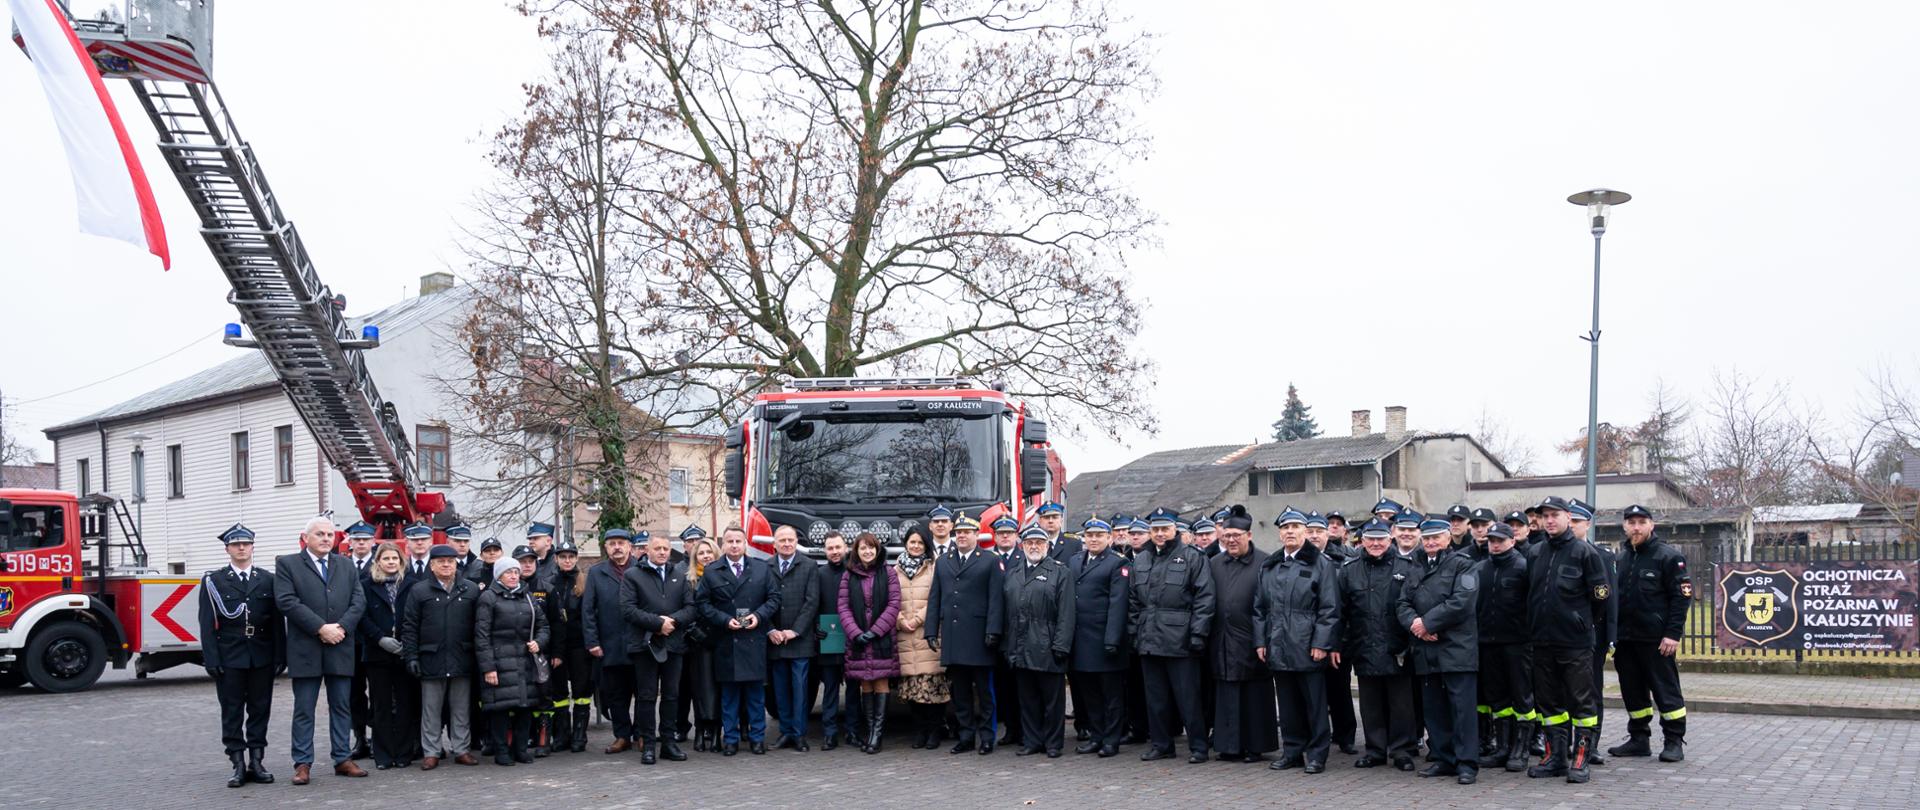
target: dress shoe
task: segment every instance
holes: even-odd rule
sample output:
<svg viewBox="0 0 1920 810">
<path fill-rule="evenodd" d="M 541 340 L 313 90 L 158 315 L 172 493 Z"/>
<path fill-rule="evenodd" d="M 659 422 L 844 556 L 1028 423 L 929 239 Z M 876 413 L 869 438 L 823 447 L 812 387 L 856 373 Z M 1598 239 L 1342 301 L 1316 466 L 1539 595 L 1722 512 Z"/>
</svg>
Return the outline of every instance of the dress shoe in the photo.
<svg viewBox="0 0 1920 810">
<path fill-rule="evenodd" d="M 1459 772 L 1457 768 L 1437 762 L 1419 771 L 1418 776 L 1425 778 L 1439 777 L 1444 776 L 1456 776 Z"/>
<path fill-rule="evenodd" d="M 1029 747 L 1023 747 L 1014 753 L 1016 757 L 1023 757 L 1042 753 L 1042 749 Z"/>
<path fill-rule="evenodd" d="M 1199 764 L 1207 762 L 1211 758 L 1207 752 L 1201 751 L 1190 753 L 1188 760 L 1189 764 Z"/>
<path fill-rule="evenodd" d="M 728 743 L 723 746 L 722 751 L 723 756 L 731 757 L 737 755 L 739 750 L 739 745 L 736 743 Z"/>
<path fill-rule="evenodd" d="M 439 761 L 438 757 L 429 756 L 424 758 L 421 762 L 420 768 L 424 771 L 429 771 L 438 767 Z"/>
<path fill-rule="evenodd" d="M 950 749 L 949 753 L 954 755 L 966 753 L 975 749 L 975 742 L 970 739 L 962 739 Z"/>
<path fill-rule="evenodd" d="M 1098 752 L 1102 746 L 1097 742 L 1089 740 L 1080 744 L 1075 750 L 1076 754 L 1090 754 Z"/>
<path fill-rule="evenodd" d="M 1046 756 L 1052 759 L 1056 759 L 1062 757 L 1062 751 L 1059 749 L 1050 749 L 1046 751 Z"/>
<path fill-rule="evenodd" d="M 522 749 L 517 751 L 512 752 L 512 759 L 516 762 L 523 764 L 532 764 L 535 759 L 530 750 L 526 749 Z"/>
<path fill-rule="evenodd" d="M 839 735 L 836 733 L 828 733 L 823 740 L 821 751 L 831 751 L 836 749 L 839 745 Z M 930 745 L 923 747 L 933 747 Z M 916 747 L 922 747 L 917 744 Z"/>
<path fill-rule="evenodd" d="M 751 753 L 755 755 L 763 755 L 768 751 L 764 740 L 760 741 L 753 741 L 750 746 Z"/>
<path fill-rule="evenodd" d="M 809 743 L 805 737 L 798 737 L 793 746 L 795 751 L 800 752 L 806 752 L 810 751 Z"/>
<path fill-rule="evenodd" d="M 782 734 L 777 739 L 775 743 L 772 747 L 777 750 L 796 747 L 797 742 L 795 738 L 788 735 Z"/>
<path fill-rule="evenodd" d="M 301 763 L 294 766 L 294 775 L 291 781 L 295 785 L 307 785 L 310 781 L 310 775 L 311 765 L 307 763 Z"/>
<path fill-rule="evenodd" d="M 983 756 L 991 755 L 995 749 L 995 745 L 990 741 L 981 745 L 978 751 L 979 754 Z"/>
<path fill-rule="evenodd" d="M 652 765 L 656 763 L 657 759 L 655 751 L 651 745 L 646 745 L 641 748 L 640 761 L 642 765 Z"/>
<path fill-rule="evenodd" d="M 335 775 L 349 777 L 365 777 L 368 775 L 366 771 L 349 759 L 338 764 L 334 768 Z"/>
<path fill-rule="evenodd" d="M 633 747 L 632 742 L 623 738 L 614 740 L 615 741 L 604 749 L 604 754 L 617 754 L 625 752 L 629 750 Z"/>
<path fill-rule="evenodd" d="M 1370 755 L 1362 757 L 1354 762 L 1354 767 L 1359 768 L 1371 768 L 1379 766 L 1386 763 L 1386 759 Z"/>
<path fill-rule="evenodd" d="M 1172 758 L 1173 752 L 1157 748 L 1149 747 L 1149 749 L 1141 755 L 1140 761 L 1153 761 Z"/>
<path fill-rule="evenodd" d="M 1357 747 L 1352 743 L 1342 743 L 1338 745 L 1338 749 L 1342 754 L 1349 755 L 1357 754 Z"/>
<path fill-rule="evenodd" d="M 1465 785 L 1471 785 L 1476 783 L 1477 779 L 1477 768 L 1473 767 L 1460 767 L 1458 773 L 1457 780 L 1458 784 Z"/>
<path fill-rule="evenodd" d="M 1410 759 L 1399 759 L 1394 762 L 1394 767 L 1399 770 L 1405 772 L 1411 772 L 1415 770 L 1415 763 Z"/>
<path fill-rule="evenodd" d="M 1251 753 L 1243 756 L 1240 761 L 1244 764 L 1248 764 L 1257 763 L 1266 760 L 1265 754 Z"/>
<path fill-rule="evenodd" d="M 1090 732 L 1084 729 L 1076 730 L 1076 740 L 1084 742 L 1090 740 L 1091 736 Z"/>
<path fill-rule="evenodd" d="M 1269 769 L 1279 771 L 1288 770 L 1303 767 L 1305 763 L 1303 759 L 1298 757 L 1284 758 L 1270 763 Z"/>
<path fill-rule="evenodd" d="M 464 766 L 477 766 L 480 760 L 470 753 L 463 753 L 453 759 L 456 764 Z"/>
<path fill-rule="evenodd" d="M 512 766 L 515 762 L 511 754 L 502 749 L 497 749 L 493 758 L 494 762 L 497 766 Z"/>
<path fill-rule="evenodd" d="M 1101 758 L 1111 758 L 1119 753 L 1117 746 L 1108 745 L 1100 748 L 1098 755 Z"/>
<path fill-rule="evenodd" d="M 1325 763 L 1321 761 L 1307 761 L 1304 766 L 1304 773 L 1309 774 L 1318 774 L 1325 772 Z"/>
<path fill-rule="evenodd" d="M 1240 762 L 1243 754 L 1227 752 L 1216 752 L 1215 759 L 1220 762 Z"/>
<path fill-rule="evenodd" d="M 662 742 L 660 749 L 660 757 L 670 761 L 685 761 L 687 757 L 680 747 L 673 740 L 666 740 Z"/>
</svg>

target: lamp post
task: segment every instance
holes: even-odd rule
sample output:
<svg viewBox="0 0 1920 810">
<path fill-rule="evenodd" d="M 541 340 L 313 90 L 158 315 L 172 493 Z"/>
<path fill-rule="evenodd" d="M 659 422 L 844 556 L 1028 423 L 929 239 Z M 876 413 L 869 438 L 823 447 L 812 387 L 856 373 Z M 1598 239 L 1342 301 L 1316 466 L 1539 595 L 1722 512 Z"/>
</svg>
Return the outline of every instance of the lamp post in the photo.
<svg viewBox="0 0 1920 810">
<path fill-rule="evenodd" d="M 151 437 L 145 433 L 136 431 L 127 437 L 133 446 L 131 478 L 135 486 L 133 494 L 136 507 L 136 521 L 135 532 L 143 536 L 143 516 L 147 481 L 143 445 Z"/>
<path fill-rule="evenodd" d="M 1599 322 L 1600 294 L 1601 245 L 1611 207 L 1631 201 L 1629 193 L 1602 188 L 1598 188 L 1576 193 L 1566 198 L 1569 203 L 1587 207 L 1594 244 L 1594 286 L 1592 304 L 1592 328 L 1582 339 L 1589 341 L 1591 349 L 1589 414 L 1585 498 L 1587 504 L 1596 506 L 1597 440 L 1597 399 L 1600 328 Z"/>
</svg>

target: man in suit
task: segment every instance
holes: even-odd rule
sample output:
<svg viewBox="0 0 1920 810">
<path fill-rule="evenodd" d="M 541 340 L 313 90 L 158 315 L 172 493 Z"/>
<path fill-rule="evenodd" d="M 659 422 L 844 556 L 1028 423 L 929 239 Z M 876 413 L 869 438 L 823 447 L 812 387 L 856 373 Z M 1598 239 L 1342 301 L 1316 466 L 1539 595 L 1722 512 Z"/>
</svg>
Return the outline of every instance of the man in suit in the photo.
<svg viewBox="0 0 1920 810">
<path fill-rule="evenodd" d="M 745 734 L 753 754 L 765 754 L 765 725 L 764 686 L 767 676 L 768 627 L 779 610 L 782 595 L 767 563 L 746 557 L 746 533 L 735 525 L 723 531 L 721 549 L 724 558 L 707 567 L 699 589 L 699 610 L 702 618 L 718 637 L 713 656 L 714 678 L 720 689 L 724 756 L 737 755 L 742 734 L 740 723 L 743 702 L 747 716 Z"/>
<path fill-rule="evenodd" d="M 991 680 L 997 657 L 995 650 L 1004 631 L 1003 573 L 998 556 L 978 547 L 978 533 L 970 529 L 955 533 L 953 549 L 937 560 L 935 578 L 927 609 L 924 636 L 940 656 L 949 676 L 959 740 L 949 753 L 960 754 L 977 748 L 982 755 L 991 753 L 995 745 Z"/>
<path fill-rule="evenodd" d="M 406 527 L 403 531 L 406 555 L 404 562 L 404 575 L 406 582 L 421 581 L 431 577 L 429 554 L 433 544 L 433 527 L 423 524 L 414 524 Z M 454 526 L 448 530 L 450 535 L 454 530 L 467 531 L 465 526 Z"/>
<path fill-rule="evenodd" d="M 371 756 L 367 733 L 371 717 L 369 697 L 370 691 L 366 663 L 356 650 L 355 671 L 350 688 L 350 700 L 353 725 L 353 759 L 365 759 Z M 373 526 L 363 521 L 357 521 L 345 529 L 349 558 L 356 571 L 356 577 L 364 578 L 370 570 L 376 531 Z"/>
<path fill-rule="evenodd" d="M 362 778 L 368 774 L 351 760 L 349 692 L 356 659 L 353 631 L 366 607 L 356 570 L 344 555 L 333 554 L 336 530 L 330 518 L 323 516 L 309 520 L 301 535 L 303 550 L 276 558 L 274 592 L 277 605 L 286 622 L 287 667 L 293 679 L 294 706 L 292 752 L 295 768 L 293 785 L 308 784 L 313 759 L 314 710 L 322 687 L 327 693 L 331 755 L 336 775 Z"/>
<path fill-rule="evenodd" d="M 255 533 L 238 523 L 219 535 L 230 558 L 230 565 L 203 574 L 199 611 L 203 664 L 214 680 L 221 711 L 222 740 L 233 770 L 226 786 L 237 789 L 249 781 L 265 784 L 275 780 L 262 764 L 272 699 L 274 675 L 285 666 L 284 633 L 275 601 L 271 575 L 252 567 Z"/>
<path fill-rule="evenodd" d="M 672 737 L 672 724 L 678 716 L 680 682 L 688 629 L 697 619 L 687 569 L 672 562 L 673 549 L 667 536 L 649 537 L 642 560 L 627 569 L 622 609 L 627 631 L 627 645 L 637 687 L 636 733 L 640 741 L 642 763 L 652 765 L 662 756 L 670 761 L 684 761 L 686 757 Z"/>
<path fill-rule="evenodd" d="M 1035 522 L 1048 536 L 1047 556 L 1064 563 L 1067 559 L 1080 553 L 1083 547 L 1083 541 L 1078 535 L 1063 531 L 1064 517 L 1064 508 L 1060 503 L 1048 502 L 1037 508 Z"/>
<path fill-rule="evenodd" d="M 1126 626 L 1129 573 L 1125 560 L 1109 548 L 1111 526 L 1105 521 L 1094 517 L 1084 522 L 1081 537 L 1083 552 L 1070 555 L 1066 563 L 1075 584 L 1076 615 L 1075 632 L 1069 668 L 1076 724 L 1086 731 L 1089 738 L 1075 749 L 1078 754 L 1096 753 L 1103 758 L 1116 756 L 1122 739 L 1124 720 L 1122 677 L 1128 660 L 1123 645 Z"/>
<path fill-rule="evenodd" d="M 797 530 L 787 524 L 774 529 L 775 557 L 769 563 L 780 591 L 780 608 L 767 632 L 774 703 L 780 733 L 774 747 L 807 751 L 805 693 L 809 665 L 818 648 L 816 633 L 821 599 L 817 564 L 798 553 Z"/>
<path fill-rule="evenodd" d="M 588 570 L 582 605 L 584 639 L 589 653 L 598 660 L 600 697 L 611 721 L 614 739 L 603 753 L 616 754 L 632 749 L 635 738 L 631 712 L 635 694 L 635 674 L 627 642 L 628 636 L 622 586 L 632 563 L 631 549 L 635 533 L 623 528 L 611 528 L 604 531 L 601 543 L 605 559 Z M 642 542 L 647 542 L 648 534 L 641 532 Z M 535 524 L 534 529 L 547 528 L 542 524 Z"/>
</svg>

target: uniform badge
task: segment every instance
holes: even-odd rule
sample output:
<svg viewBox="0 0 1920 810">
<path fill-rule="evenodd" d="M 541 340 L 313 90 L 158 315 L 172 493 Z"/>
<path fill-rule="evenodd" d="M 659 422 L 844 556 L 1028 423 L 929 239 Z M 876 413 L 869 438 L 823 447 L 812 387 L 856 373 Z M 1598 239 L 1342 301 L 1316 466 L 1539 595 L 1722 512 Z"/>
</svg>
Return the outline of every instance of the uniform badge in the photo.
<svg viewBox="0 0 1920 810">
<path fill-rule="evenodd" d="M 1119 571 L 1120 575 L 1124 577 L 1130 577 L 1130 567 L 1122 566 Z"/>
<path fill-rule="evenodd" d="M 1683 597 L 1689 599 L 1693 599 L 1693 587 L 1690 580 L 1684 579 L 1681 582 L 1680 587 Z"/>
<path fill-rule="evenodd" d="M 1043 574 L 1035 575 L 1035 579 L 1041 581 L 1046 581 L 1047 577 Z"/>
<path fill-rule="evenodd" d="M 1599 601 L 1603 601 L 1607 599 L 1610 591 L 1609 585 L 1604 584 L 1593 587 L 1594 598 Z"/>
<path fill-rule="evenodd" d="M 14 592 L 11 586 L 0 586 L 0 616 L 5 616 L 11 614 L 14 610 Z"/>
</svg>

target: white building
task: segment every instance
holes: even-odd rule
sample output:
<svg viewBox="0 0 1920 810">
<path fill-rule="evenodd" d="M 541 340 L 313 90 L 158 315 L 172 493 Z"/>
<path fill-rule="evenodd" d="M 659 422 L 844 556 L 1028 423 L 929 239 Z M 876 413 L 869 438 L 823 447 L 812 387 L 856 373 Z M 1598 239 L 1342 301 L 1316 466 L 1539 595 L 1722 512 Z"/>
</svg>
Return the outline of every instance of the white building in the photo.
<svg viewBox="0 0 1920 810">
<path fill-rule="evenodd" d="M 124 498 L 138 515 L 152 564 L 166 572 L 191 573 L 222 565 L 226 558 L 216 535 L 235 522 L 244 523 L 259 534 L 258 555 L 269 565 L 271 556 L 292 552 L 305 520 L 330 509 L 343 527 L 358 517 L 344 478 L 328 466 L 262 353 L 239 349 L 232 360 L 91 415 L 45 429 L 53 444 L 58 490 L 109 493 Z M 442 272 L 422 279 L 422 295 L 349 322 L 356 333 L 364 323 L 380 327 L 382 344 L 364 356 L 381 396 L 396 409 L 406 427 L 426 491 L 445 492 L 456 510 L 480 501 L 456 472 L 482 470 L 482 461 L 456 444 L 447 426 L 455 407 L 439 378 L 458 378 L 465 362 L 453 334 L 469 312 L 467 293 Z M 507 541 L 522 536 L 526 520 L 516 519 L 509 525 L 474 527 L 477 537 L 495 533 Z"/>
</svg>

